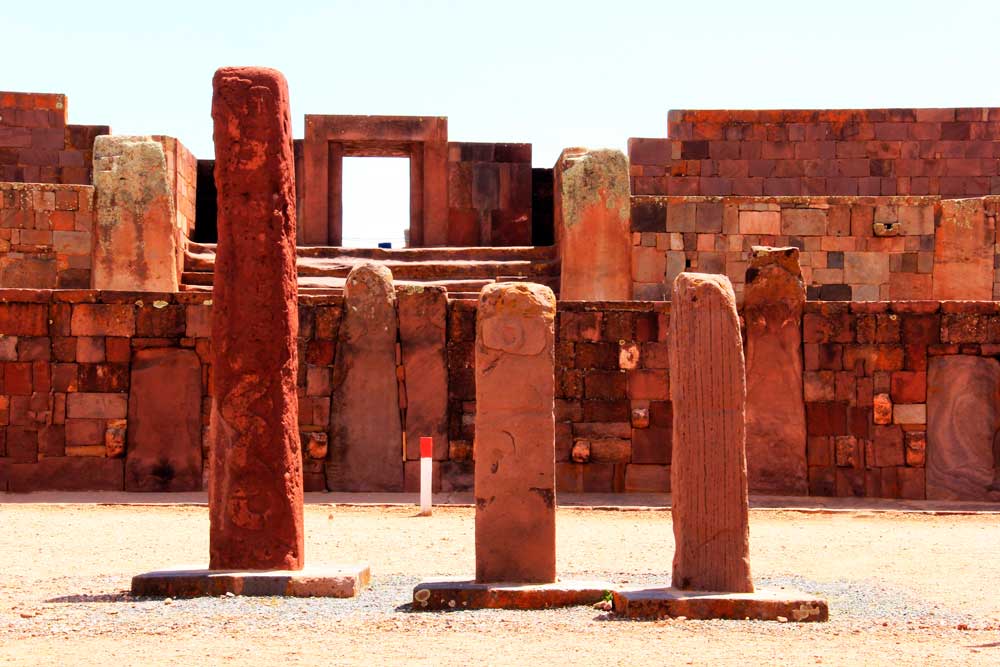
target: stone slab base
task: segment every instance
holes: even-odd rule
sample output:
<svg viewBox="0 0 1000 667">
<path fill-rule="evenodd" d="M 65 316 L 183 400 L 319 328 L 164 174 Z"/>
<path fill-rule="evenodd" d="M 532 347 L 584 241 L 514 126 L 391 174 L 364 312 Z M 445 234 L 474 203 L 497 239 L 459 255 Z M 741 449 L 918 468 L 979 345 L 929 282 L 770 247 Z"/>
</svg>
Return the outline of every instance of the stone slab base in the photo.
<svg viewBox="0 0 1000 667">
<path fill-rule="evenodd" d="M 162 597 L 183 598 L 224 595 L 228 593 L 247 596 L 322 597 L 344 598 L 353 597 L 370 584 L 370 572 L 368 564 L 331 567 L 307 567 L 300 571 L 279 570 L 257 571 L 239 571 L 177 568 L 146 573 L 132 577 L 131 594 L 138 597 Z"/>
<path fill-rule="evenodd" d="M 414 588 L 412 606 L 414 610 L 500 609 L 541 609 L 581 605 L 590 605 L 601 601 L 613 589 L 609 583 L 599 582 L 562 581 L 546 584 L 494 583 L 478 583 L 471 579 L 455 578 L 421 583 Z"/>
<path fill-rule="evenodd" d="M 646 588 L 621 590 L 613 592 L 613 612 L 627 618 L 649 618 L 684 617 L 695 620 L 722 619 L 745 620 L 786 620 L 790 622 L 824 622 L 828 620 L 828 607 L 825 600 L 795 590 L 779 589 L 759 589 L 752 593 L 727 593 L 680 590 L 673 588 Z"/>
</svg>

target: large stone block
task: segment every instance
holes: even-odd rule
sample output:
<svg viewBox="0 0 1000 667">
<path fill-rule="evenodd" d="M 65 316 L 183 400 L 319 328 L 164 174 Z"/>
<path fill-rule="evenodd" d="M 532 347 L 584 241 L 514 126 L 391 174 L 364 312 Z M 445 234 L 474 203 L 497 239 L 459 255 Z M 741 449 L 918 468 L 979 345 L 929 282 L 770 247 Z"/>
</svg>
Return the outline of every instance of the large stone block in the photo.
<svg viewBox="0 0 1000 667">
<path fill-rule="evenodd" d="M 991 300 L 994 275 L 994 248 L 996 232 L 993 217 L 985 216 L 983 199 L 967 199 L 963 200 L 942 200 L 940 220 L 935 230 L 934 259 L 932 273 L 932 298 L 936 300 Z"/>
<path fill-rule="evenodd" d="M 7 466 L 8 490 L 14 493 L 44 491 L 121 491 L 123 487 L 123 460 L 89 456 L 69 456 L 40 459 L 37 463 L 12 463 Z"/>
<path fill-rule="evenodd" d="M 674 558 L 672 584 L 678 589 L 731 592 L 753 592 L 749 561 L 747 481 L 745 447 L 745 412 L 746 390 L 743 350 L 734 292 L 728 277 L 713 274 L 681 273 L 673 284 L 670 341 L 671 394 L 673 405 L 673 447 L 671 465 L 672 512 L 676 549 Z"/>
<path fill-rule="evenodd" d="M 631 300 L 631 267 L 630 192 L 628 159 L 618 150 L 590 150 L 573 148 L 564 150 L 555 167 L 555 226 L 561 261 L 560 298 L 567 300 Z"/>
<path fill-rule="evenodd" d="M 747 338 L 746 351 L 747 402 L 746 407 L 746 452 L 749 488 L 752 492 L 786 495 L 805 495 L 808 491 L 806 456 L 806 423 L 803 393 L 803 365 L 801 347 L 801 324 L 805 295 L 797 248 L 776 248 L 754 247 L 746 278 L 744 305 Z"/>
<path fill-rule="evenodd" d="M 448 396 L 446 347 L 447 293 L 444 288 L 432 286 L 406 286 L 397 292 L 400 342 L 406 389 L 406 458 L 412 460 L 419 459 L 419 437 L 432 437 L 434 441 L 434 460 L 442 460 L 448 457 L 448 411 L 447 400 Z"/>
<path fill-rule="evenodd" d="M 345 282 L 344 295 L 345 302 L 334 368 L 330 444 L 326 469 L 328 489 L 338 491 L 402 491 L 404 479 L 401 417 L 398 390 L 396 348 L 398 321 L 392 274 L 385 266 L 374 263 L 363 263 L 352 270 Z"/>
<path fill-rule="evenodd" d="M 179 235 L 175 222 L 173 198 L 162 145 L 148 136 L 97 136 L 94 146 L 94 179 L 96 191 L 96 213 L 92 273 L 93 289 L 172 292 L 178 289 L 177 259 Z"/>
<path fill-rule="evenodd" d="M 931 357 L 928 366 L 926 472 L 926 492 L 928 500 L 1000 500 L 1000 490 L 996 443 L 1000 434 L 1000 363 L 994 359 L 962 355 Z"/>
<path fill-rule="evenodd" d="M 298 318 L 296 260 L 294 168 L 287 84 L 280 72 L 262 68 L 221 68 L 214 74 L 212 111 L 216 153 L 215 178 L 218 194 L 218 241 L 214 277 L 212 318 L 213 398 L 211 418 L 210 569 L 301 569 L 304 563 L 303 484 L 296 387 Z"/>
<path fill-rule="evenodd" d="M 137 350 L 132 360 L 128 416 L 127 451 L 125 469 L 125 487 L 127 491 L 194 491 L 202 488 L 201 365 L 198 355 L 192 350 L 165 348 Z"/>
<path fill-rule="evenodd" d="M 476 413 L 475 474 L 476 518 L 476 582 L 507 582 L 550 583 L 555 581 L 554 343 L 555 297 L 548 287 L 527 283 L 502 283 L 486 286 L 480 294 L 476 342 Z"/>
</svg>

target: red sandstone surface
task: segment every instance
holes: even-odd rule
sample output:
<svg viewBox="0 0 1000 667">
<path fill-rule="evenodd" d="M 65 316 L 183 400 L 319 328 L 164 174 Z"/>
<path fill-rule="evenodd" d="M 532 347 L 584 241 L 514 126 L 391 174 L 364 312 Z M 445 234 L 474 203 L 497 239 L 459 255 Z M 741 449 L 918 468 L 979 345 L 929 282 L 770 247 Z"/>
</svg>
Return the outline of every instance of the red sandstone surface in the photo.
<svg viewBox="0 0 1000 667">
<path fill-rule="evenodd" d="M 218 189 L 220 239 L 213 297 L 212 323 L 214 395 L 211 430 L 212 569 L 301 569 L 304 563 L 302 521 L 303 483 L 296 388 L 298 316 L 295 268 L 295 219 L 294 176 L 287 83 L 279 72 L 256 68 L 222 68 L 215 73 L 212 112 L 215 125 L 216 159 L 215 179 Z"/>
<path fill-rule="evenodd" d="M 725 277 L 684 272 L 674 281 L 670 338 L 670 362 L 674 375 L 670 393 L 674 406 L 671 488 L 675 500 L 672 508 L 676 549 L 673 560 L 673 585 L 678 589 L 707 591 L 752 592 L 754 588 L 750 572 L 747 513 L 747 478 L 745 422 L 746 385 L 744 360 L 738 315 L 731 285 Z"/>
</svg>

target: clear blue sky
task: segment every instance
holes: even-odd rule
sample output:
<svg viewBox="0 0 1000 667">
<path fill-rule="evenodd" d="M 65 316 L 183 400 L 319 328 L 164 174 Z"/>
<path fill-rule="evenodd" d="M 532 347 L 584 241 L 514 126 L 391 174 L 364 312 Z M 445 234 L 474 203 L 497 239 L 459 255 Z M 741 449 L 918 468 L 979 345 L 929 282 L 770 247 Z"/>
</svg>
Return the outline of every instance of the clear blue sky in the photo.
<svg viewBox="0 0 1000 667">
<path fill-rule="evenodd" d="M 999 3 L 987 1 L 739 1 L 631 2 L 620 0 L 551 2 L 543 0 L 389 2 L 251 1 L 91 2 L 52 0 L 43 3 L 5 2 L 0 17 L 5 64 L 0 77 L 0 89 L 67 93 L 71 123 L 109 124 L 116 135 L 160 133 L 176 136 L 200 157 L 211 157 L 211 77 L 218 66 L 250 64 L 279 68 L 289 80 L 295 136 L 301 138 L 304 113 L 447 115 L 451 140 L 532 142 L 535 166 L 551 166 L 563 147 L 578 145 L 624 147 L 629 136 L 665 136 L 667 111 L 672 108 L 788 108 L 952 106 L 1000 106 Z"/>
</svg>

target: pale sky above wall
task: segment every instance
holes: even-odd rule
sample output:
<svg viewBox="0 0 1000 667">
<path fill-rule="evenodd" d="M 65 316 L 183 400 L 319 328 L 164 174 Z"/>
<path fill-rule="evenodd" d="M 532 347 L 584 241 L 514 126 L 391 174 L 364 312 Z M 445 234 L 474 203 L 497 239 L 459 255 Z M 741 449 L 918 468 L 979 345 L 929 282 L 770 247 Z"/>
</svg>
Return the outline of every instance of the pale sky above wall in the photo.
<svg viewBox="0 0 1000 667">
<path fill-rule="evenodd" d="M 531 142 L 535 166 L 551 166 L 564 146 L 625 147 L 629 136 L 665 136 L 669 108 L 806 108 L 1000 106 L 999 3 L 991 1 L 826 1 L 743 0 L 690 2 L 605 0 L 534 1 L 264 1 L 222 2 L 175 0 L 166 3 L 50 0 L 43 4 L 3 2 L 0 17 L 6 64 L 0 71 L 0 90 L 67 93 L 71 123 L 110 124 L 115 134 L 165 134 L 176 136 L 199 157 L 212 157 L 211 80 L 215 68 L 226 65 L 266 65 L 282 70 L 289 82 L 295 137 L 302 137 L 304 113 L 448 116 L 450 140 Z M 362 168 L 345 182 L 345 225 L 351 225 L 350 192 L 359 205 L 377 201 L 395 211 L 370 215 L 397 217 L 406 193 L 373 191 Z"/>
</svg>

